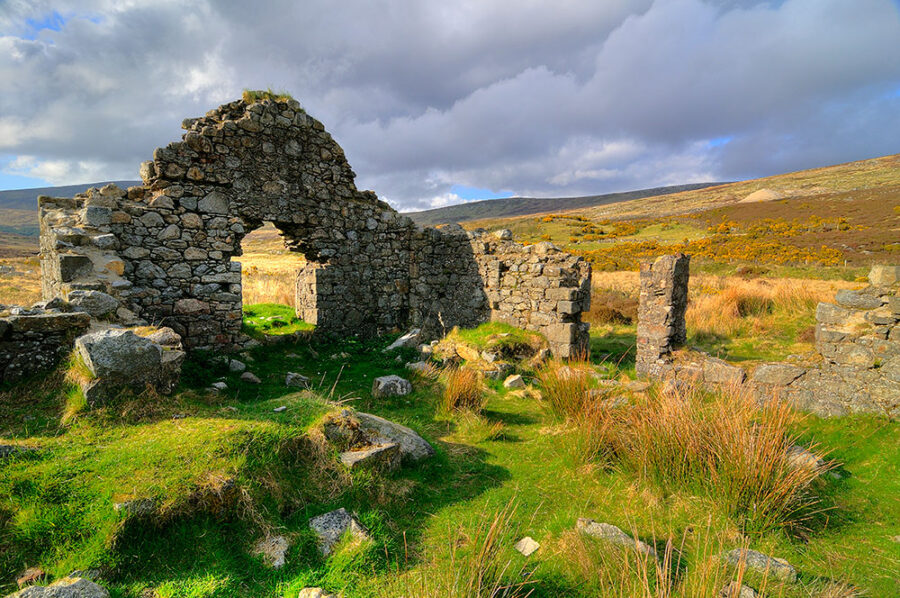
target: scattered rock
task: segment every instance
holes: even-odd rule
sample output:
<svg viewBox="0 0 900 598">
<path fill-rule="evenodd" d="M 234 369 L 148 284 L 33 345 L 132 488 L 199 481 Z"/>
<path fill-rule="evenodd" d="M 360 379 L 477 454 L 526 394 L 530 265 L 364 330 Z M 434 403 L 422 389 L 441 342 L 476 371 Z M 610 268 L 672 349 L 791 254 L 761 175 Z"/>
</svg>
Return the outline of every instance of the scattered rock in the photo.
<svg viewBox="0 0 900 598">
<path fill-rule="evenodd" d="M 409 381 L 396 375 L 390 375 L 376 378 L 373 384 L 372 393 L 374 398 L 380 398 L 394 396 L 403 396 L 412 392 L 412 386 Z"/>
<path fill-rule="evenodd" d="M 412 370 L 421 374 L 425 374 L 429 373 L 433 369 L 430 363 L 426 361 L 418 361 L 414 362 L 406 363 L 406 368 Z"/>
<path fill-rule="evenodd" d="M 237 373 L 246 371 L 247 367 L 245 363 L 235 359 L 231 359 L 228 364 L 229 368 L 229 371 Z"/>
<path fill-rule="evenodd" d="M 255 375 L 252 372 L 246 371 L 239 377 L 242 381 L 253 384 L 260 384 L 261 380 Z"/>
<path fill-rule="evenodd" d="M 288 407 L 284 406 L 280 406 L 273 409 L 273 412 L 277 413 L 281 413 L 286 411 Z"/>
<path fill-rule="evenodd" d="M 639 552 L 656 558 L 656 552 L 654 548 L 638 539 L 634 539 L 619 528 L 613 525 L 605 523 L 599 523 L 590 519 L 584 518 L 579 518 L 576 525 L 576 529 L 580 532 L 591 537 L 604 540 L 614 544 L 634 549 Z"/>
<path fill-rule="evenodd" d="M 494 237 L 499 240 L 504 241 L 511 241 L 513 238 L 513 234 L 511 230 L 507 229 L 499 229 L 493 233 Z"/>
<path fill-rule="evenodd" d="M 754 550 L 737 548 L 728 552 L 723 556 L 727 563 L 738 568 L 743 563 L 746 569 L 760 574 L 770 576 L 780 581 L 793 582 L 797 581 L 797 573 L 794 567 L 785 560 L 769 556 Z"/>
<path fill-rule="evenodd" d="M 30 586 L 11 595 L 6 598 L 109 598 L 110 594 L 106 589 L 87 579 L 83 578 L 65 577 L 48 586 Z"/>
<path fill-rule="evenodd" d="M 297 598 L 336 598 L 335 594 L 327 593 L 323 589 L 316 587 L 308 588 L 301 589 L 299 593 Z"/>
<path fill-rule="evenodd" d="M 269 536 L 260 540 L 254 547 L 254 553 L 261 555 L 269 566 L 273 568 L 278 569 L 285 565 L 285 557 L 290 545 L 288 541 L 284 536 L 279 535 L 277 536 Z"/>
<path fill-rule="evenodd" d="M 334 511 L 329 512 L 310 519 L 309 526 L 317 536 L 320 552 L 325 556 L 330 555 L 335 546 L 345 534 L 350 534 L 353 539 L 362 541 L 370 539 L 368 532 L 360 522 L 343 507 Z"/>
<path fill-rule="evenodd" d="M 6 445 L 0 444 L 0 459 L 8 458 L 8 457 L 31 453 L 32 453 L 38 450 L 36 448 L 16 445 Z"/>
<path fill-rule="evenodd" d="M 288 387 L 309 388 L 310 384 L 309 378 L 298 373 L 292 372 L 288 372 L 285 379 L 285 385 Z"/>
<path fill-rule="evenodd" d="M 421 329 L 417 328 L 411 330 L 397 339 L 382 351 L 387 352 L 402 348 L 411 347 L 415 347 L 417 344 L 421 335 Z"/>
<path fill-rule="evenodd" d="M 114 314 L 119 307 L 119 303 L 116 298 L 104 292 L 93 290 L 72 290 L 68 296 L 68 302 L 74 311 L 79 311 L 87 313 L 93 317 L 98 318 L 103 318 Z"/>
<path fill-rule="evenodd" d="M 44 571 L 38 567 L 27 568 L 16 580 L 18 588 L 28 585 L 31 585 L 39 581 L 46 575 Z"/>
<path fill-rule="evenodd" d="M 384 472 L 395 470 L 400 466 L 402 457 L 399 444 L 395 443 L 379 444 L 356 450 L 341 452 L 340 459 L 343 464 L 352 470 L 365 469 Z"/>
<path fill-rule="evenodd" d="M 515 374 L 507 377 L 503 384 L 504 387 L 510 389 L 518 389 L 525 388 L 526 385 L 521 375 Z"/>
<path fill-rule="evenodd" d="M 540 544 L 528 536 L 526 536 L 518 541 L 514 546 L 516 550 L 525 556 L 528 557 L 540 548 Z"/>
<path fill-rule="evenodd" d="M 214 382 L 211 386 L 212 389 L 218 391 L 223 391 L 228 389 L 227 383 L 220 381 L 216 382 Z"/>
<path fill-rule="evenodd" d="M 808 469 L 816 471 L 824 471 L 826 468 L 826 461 L 800 445 L 792 445 L 786 451 L 790 464 L 797 469 Z"/>
<path fill-rule="evenodd" d="M 157 502 L 151 498 L 140 498 L 113 504 L 115 512 L 123 512 L 129 517 L 144 517 L 155 513 L 157 508 Z"/>
<path fill-rule="evenodd" d="M 730 582 L 723 587 L 719 593 L 719 598 L 758 598 L 758 593 L 753 588 L 736 582 Z"/>
</svg>

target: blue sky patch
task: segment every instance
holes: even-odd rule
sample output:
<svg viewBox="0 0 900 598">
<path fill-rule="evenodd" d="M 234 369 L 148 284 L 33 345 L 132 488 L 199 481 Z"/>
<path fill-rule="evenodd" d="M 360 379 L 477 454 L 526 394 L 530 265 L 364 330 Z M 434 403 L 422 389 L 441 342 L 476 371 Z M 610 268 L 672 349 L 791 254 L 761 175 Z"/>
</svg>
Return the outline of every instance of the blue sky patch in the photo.
<svg viewBox="0 0 900 598">
<path fill-rule="evenodd" d="M 513 196 L 512 191 L 503 191 L 495 192 L 489 189 L 473 187 L 461 185 L 453 185 L 450 191 L 458 196 L 462 199 L 471 200 L 509 198 Z"/>
</svg>

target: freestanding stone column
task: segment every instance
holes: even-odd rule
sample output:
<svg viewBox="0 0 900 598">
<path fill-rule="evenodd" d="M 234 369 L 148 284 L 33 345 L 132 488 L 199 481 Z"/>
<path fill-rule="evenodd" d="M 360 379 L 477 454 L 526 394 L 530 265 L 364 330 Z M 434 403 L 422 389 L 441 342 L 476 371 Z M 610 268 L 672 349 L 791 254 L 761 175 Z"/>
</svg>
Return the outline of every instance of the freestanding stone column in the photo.
<svg viewBox="0 0 900 598">
<path fill-rule="evenodd" d="M 660 256 L 652 263 L 642 263 L 640 267 L 640 292 L 638 312 L 636 370 L 640 375 L 652 375 L 660 359 L 685 343 L 686 339 L 685 313 L 687 304 L 690 256 L 679 254 Z"/>
</svg>

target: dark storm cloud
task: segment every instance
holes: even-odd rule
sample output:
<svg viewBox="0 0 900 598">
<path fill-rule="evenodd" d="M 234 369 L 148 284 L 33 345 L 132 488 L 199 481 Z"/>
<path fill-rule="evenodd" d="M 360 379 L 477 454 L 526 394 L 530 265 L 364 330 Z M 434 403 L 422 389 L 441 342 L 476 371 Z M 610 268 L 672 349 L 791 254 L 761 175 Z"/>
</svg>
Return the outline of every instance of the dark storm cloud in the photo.
<svg viewBox="0 0 900 598">
<path fill-rule="evenodd" d="M 750 1 L 702 0 L 519 2 L 476 0 L 437 3 L 399 0 L 327 2 L 162 2 L 158 1 L 45 3 L 0 0 L 0 155 L 16 161 L 6 168 L 58 182 L 134 176 L 138 163 L 179 133 L 179 121 L 237 96 L 242 88 L 276 87 L 290 91 L 325 124 L 345 148 L 362 188 L 371 188 L 401 208 L 420 208 L 456 201 L 449 188 L 455 184 L 543 196 L 582 194 L 703 180 L 743 178 L 896 152 L 900 119 L 900 21 L 897 5 L 889 0 L 822 0 Z"/>
</svg>

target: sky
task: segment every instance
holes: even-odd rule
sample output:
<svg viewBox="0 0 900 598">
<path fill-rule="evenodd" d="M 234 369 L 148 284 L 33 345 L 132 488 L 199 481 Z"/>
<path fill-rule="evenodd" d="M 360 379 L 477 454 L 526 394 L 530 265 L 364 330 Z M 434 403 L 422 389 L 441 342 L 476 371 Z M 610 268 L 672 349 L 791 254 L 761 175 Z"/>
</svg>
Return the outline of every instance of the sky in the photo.
<svg viewBox="0 0 900 598">
<path fill-rule="evenodd" d="M 179 138 L 181 121 L 239 97 L 243 88 L 288 90 L 343 146 L 361 189 L 371 189 L 401 211 L 427 209 L 477 199 L 513 196 L 576 196 L 704 181 L 740 180 L 900 152 L 900 0 L 257 0 L 84 0 L 0 0 L 0 189 L 138 178 L 138 167 L 157 148 Z"/>
</svg>

